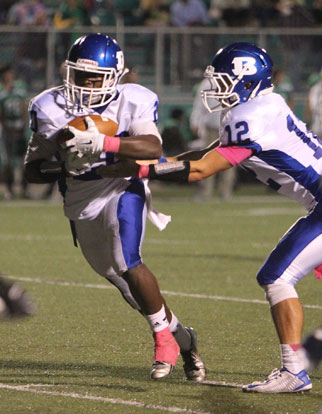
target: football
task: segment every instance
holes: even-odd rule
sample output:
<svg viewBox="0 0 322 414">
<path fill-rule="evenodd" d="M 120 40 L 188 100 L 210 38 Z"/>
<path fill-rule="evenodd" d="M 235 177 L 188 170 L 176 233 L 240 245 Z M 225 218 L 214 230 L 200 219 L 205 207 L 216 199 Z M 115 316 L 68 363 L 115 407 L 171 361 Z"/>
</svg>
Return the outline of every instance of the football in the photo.
<svg viewBox="0 0 322 414">
<path fill-rule="evenodd" d="M 58 133 L 56 138 L 56 142 L 61 146 L 65 142 L 73 137 L 72 133 L 66 127 L 71 126 L 82 131 L 86 130 L 87 128 L 85 116 L 81 116 L 73 119 L 62 129 Z M 103 117 L 100 115 L 91 114 L 93 115 L 86 115 L 94 121 L 96 126 L 100 133 L 113 137 L 117 132 L 118 128 L 118 124 L 110 119 Z"/>
</svg>

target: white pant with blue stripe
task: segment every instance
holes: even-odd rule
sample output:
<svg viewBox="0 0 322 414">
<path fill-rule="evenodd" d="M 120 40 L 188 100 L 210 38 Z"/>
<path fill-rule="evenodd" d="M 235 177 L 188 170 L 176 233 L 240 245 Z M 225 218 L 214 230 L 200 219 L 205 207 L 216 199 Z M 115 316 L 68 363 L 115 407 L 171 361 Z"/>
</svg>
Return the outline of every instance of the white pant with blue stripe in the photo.
<svg viewBox="0 0 322 414">
<path fill-rule="evenodd" d="M 298 282 L 316 267 L 322 264 L 322 217 L 321 208 L 317 207 L 312 213 L 305 217 L 300 218 L 289 230 L 282 238 L 267 259 L 259 271 L 257 277 L 258 282 L 261 286 L 266 285 L 280 283 L 289 284 L 293 286 Z"/>
<path fill-rule="evenodd" d="M 121 275 L 128 270 L 137 266 L 142 263 L 141 252 L 141 248 L 144 237 L 147 209 L 146 209 L 144 188 L 142 182 L 136 181 L 127 188 L 124 192 L 117 195 L 109 201 L 99 215 L 93 220 L 75 220 L 74 224 L 77 240 L 81 248 L 83 254 L 90 266 L 100 275 L 107 279 L 118 288 L 123 296 L 134 308 L 139 309 L 138 305 L 131 294 L 128 285 Z"/>
</svg>

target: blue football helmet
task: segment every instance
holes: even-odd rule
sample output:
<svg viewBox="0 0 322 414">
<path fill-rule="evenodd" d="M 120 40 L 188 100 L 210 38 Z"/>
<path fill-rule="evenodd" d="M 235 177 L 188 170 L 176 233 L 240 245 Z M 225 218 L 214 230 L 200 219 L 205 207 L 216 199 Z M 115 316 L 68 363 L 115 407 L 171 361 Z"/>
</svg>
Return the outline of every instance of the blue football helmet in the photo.
<svg viewBox="0 0 322 414">
<path fill-rule="evenodd" d="M 250 43 L 241 42 L 231 44 L 226 47 L 219 50 L 214 57 L 210 66 L 207 67 L 204 76 L 210 83 L 210 88 L 201 92 L 204 104 L 210 113 L 212 112 L 235 106 L 239 104 L 244 103 L 258 96 L 272 92 L 273 88 L 272 81 L 272 71 L 273 63 L 270 57 L 265 50 Z"/>
<path fill-rule="evenodd" d="M 126 71 L 124 68 L 124 58 L 123 53 L 117 42 L 109 36 L 101 34 L 88 34 L 77 39 L 71 47 L 65 62 L 64 87 L 65 96 L 68 101 L 79 108 L 85 107 L 90 108 L 98 107 L 108 103 L 113 99 L 116 93 L 116 89 L 120 79 Z M 94 79 L 97 78 L 99 81 L 95 83 L 94 87 L 85 86 L 80 80 L 82 77 Z"/>
</svg>

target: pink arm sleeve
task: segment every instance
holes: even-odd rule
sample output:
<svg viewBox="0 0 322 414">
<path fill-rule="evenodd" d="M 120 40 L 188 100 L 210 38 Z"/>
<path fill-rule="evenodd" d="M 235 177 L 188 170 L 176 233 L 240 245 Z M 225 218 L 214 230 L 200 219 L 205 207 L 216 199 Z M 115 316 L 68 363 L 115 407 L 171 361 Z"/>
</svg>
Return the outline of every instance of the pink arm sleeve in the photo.
<svg viewBox="0 0 322 414">
<path fill-rule="evenodd" d="M 232 147 L 217 147 L 215 150 L 221 154 L 232 166 L 236 166 L 237 165 L 247 158 L 252 155 L 252 150 L 248 148 L 239 147 L 235 146 L 230 146 Z"/>
</svg>

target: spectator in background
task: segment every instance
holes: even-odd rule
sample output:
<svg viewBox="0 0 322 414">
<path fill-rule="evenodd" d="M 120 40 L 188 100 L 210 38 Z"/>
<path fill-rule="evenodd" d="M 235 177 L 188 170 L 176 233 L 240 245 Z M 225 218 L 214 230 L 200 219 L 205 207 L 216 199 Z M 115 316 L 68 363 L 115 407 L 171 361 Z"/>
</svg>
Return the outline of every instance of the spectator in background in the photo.
<svg viewBox="0 0 322 414">
<path fill-rule="evenodd" d="M 321 67 L 320 77 L 319 81 L 312 86 L 309 92 L 306 104 L 306 121 L 311 129 L 313 130 L 316 135 L 318 135 L 322 140 L 322 69 Z"/>
<path fill-rule="evenodd" d="M 190 118 L 190 127 L 193 134 L 197 139 L 191 143 L 189 150 L 199 150 L 208 146 L 219 136 L 220 119 L 221 117 L 220 112 L 216 112 L 210 113 L 205 107 L 202 101 L 201 95 L 201 91 L 209 88 L 209 81 L 205 78 L 199 85 L 194 99 L 192 111 Z M 204 180 L 197 183 L 198 189 L 195 199 L 198 201 L 202 201 L 211 199 L 214 193 L 216 182 L 218 195 L 221 199 L 226 200 L 231 198 L 236 180 L 236 168 L 232 168 L 221 172 L 217 176 L 211 176 Z M 181 152 L 178 150 L 177 154 Z"/>
<path fill-rule="evenodd" d="M 16 1 L 14 0 L 1 0 L 0 11 L 0 24 L 6 24 L 7 20 L 8 11 Z"/>
<path fill-rule="evenodd" d="M 315 19 L 316 24 L 321 25 L 322 23 L 322 0 L 314 0 L 312 4 L 312 8 L 311 11 Z"/>
<path fill-rule="evenodd" d="M 44 31 L 28 31 L 21 37 L 21 41 L 17 48 L 15 58 L 15 71 L 20 74 L 22 78 L 30 90 L 37 91 L 41 89 L 45 86 L 45 76 L 47 60 L 47 33 Z M 47 13 L 45 9 L 41 8 L 37 9 L 39 4 L 33 9 L 35 12 L 31 25 L 36 28 L 46 28 L 48 23 Z"/>
<path fill-rule="evenodd" d="M 287 75 L 283 68 L 279 67 L 276 66 L 273 70 L 273 76 L 274 92 L 275 92 L 281 95 L 285 100 L 292 110 L 294 110 L 294 101 L 293 96 L 294 88 L 289 77 Z"/>
<path fill-rule="evenodd" d="M 170 5 L 171 24 L 178 27 L 187 26 L 201 26 L 208 25 L 209 23 L 208 11 L 205 4 L 202 0 L 176 0 Z"/>
<path fill-rule="evenodd" d="M 166 26 L 170 24 L 169 1 L 167 0 L 141 0 L 140 5 L 141 14 L 143 25 L 150 26 Z"/>
<path fill-rule="evenodd" d="M 289 68 L 289 72 L 292 84 L 301 86 L 302 81 L 301 76 L 302 70 L 305 66 L 312 49 L 312 36 L 303 36 L 291 34 L 289 35 L 280 35 L 280 46 L 285 53 L 285 62 L 282 62 L 284 66 Z M 277 12 L 276 17 L 271 23 L 272 26 L 294 28 L 307 27 L 312 28 L 315 22 L 313 17 L 309 10 L 301 5 L 295 0 L 272 0 L 275 6 Z"/>
<path fill-rule="evenodd" d="M 66 0 L 60 3 L 58 9 L 54 15 L 53 20 L 53 24 L 55 28 L 60 29 L 64 29 L 75 26 L 80 26 L 89 23 L 86 14 L 86 10 L 82 1 L 76 0 Z"/>
<path fill-rule="evenodd" d="M 174 108 L 171 112 L 169 119 L 165 123 L 163 128 L 161 132 L 163 143 L 162 145 L 164 154 L 166 156 L 173 156 L 186 150 L 187 148 L 186 144 L 184 131 L 185 115 L 184 111 L 180 108 Z"/>
<path fill-rule="evenodd" d="M 47 22 L 47 11 L 46 7 L 42 2 L 35 0 L 20 0 L 11 6 L 8 12 L 7 21 L 8 24 L 18 25 L 23 26 L 38 25 L 39 20 Z"/>
<path fill-rule="evenodd" d="M 252 0 L 251 3 L 251 11 L 257 20 L 258 24 L 262 27 L 266 27 L 270 25 L 270 21 L 274 19 L 277 13 L 276 9 L 273 3 L 273 0 Z"/>
<path fill-rule="evenodd" d="M 258 24 L 257 20 L 254 17 L 254 11 L 252 8 L 251 0 L 211 0 L 209 11 L 209 16 L 220 25 L 229 26 L 242 26 L 246 24 L 250 26 L 257 26 Z"/>
<path fill-rule="evenodd" d="M 80 0 L 65 0 L 64 2 L 60 2 L 57 10 L 53 17 L 53 24 L 54 28 L 62 30 L 62 29 L 73 28 L 73 27 L 89 25 L 91 24 L 91 16 L 86 8 L 86 4 Z M 74 42 L 80 35 L 79 33 L 60 33 L 60 43 L 58 49 L 58 57 L 59 61 L 63 61 L 68 49 L 68 45 Z"/>
<path fill-rule="evenodd" d="M 175 58 L 178 66 L 178 76 L 181 80 L 182 84 L 190 89 L 192 79 L 201 78 L 200 67 L 205 59 L 205 51 L 208 47 L 208 38 L 199 34 L 189 34 L 189 41 L 194 54 L 190 56 L 189 67 L 184 63 L 185 59 L 183 48 L 181 44 L 183 41 L 183 35 L 179 34 L 175 43 L 178 45 Z M 211 24 L 208 15 L 208 11 L 203 0 L 175 0 L 170 7 L 171 24 L 176 27 L 199 26 L 203 26 Z"/>
<path fill-rule="evenodd" d="M 20 168 L 21 184 L 20 182 L 22 198 L 27 198 L 27 183 L 22 174 L 23 161 L 25 153 L 27 147 L 26 143 L 25 130 L 27 121 L 26 90 L 21 81 L 16 80 L 12 66 L 8 65 L 0 69 L 0 115 L 1 135 L 0 139 L 1 149 L 1 159 L 6 190 L 4 196 L 7 199 L 13 199 L 15 196 L 14 188 L 15 180 L 15 169 Z"/>
</svg>

